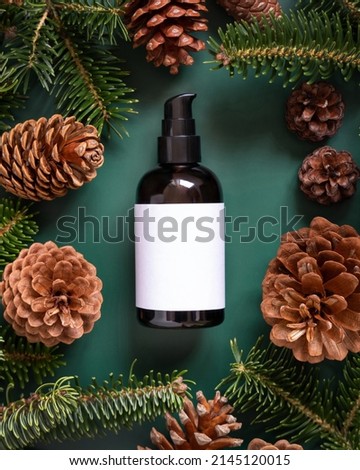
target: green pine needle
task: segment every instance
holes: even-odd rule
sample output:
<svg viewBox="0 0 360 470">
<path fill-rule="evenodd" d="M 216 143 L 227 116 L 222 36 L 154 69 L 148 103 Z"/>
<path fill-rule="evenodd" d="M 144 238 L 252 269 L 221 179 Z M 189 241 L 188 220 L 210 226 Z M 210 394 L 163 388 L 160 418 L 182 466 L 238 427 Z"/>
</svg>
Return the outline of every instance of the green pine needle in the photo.
<svg viewBox="0 0 360 470">
<path fill-rule="evenodd" d="M 0 276 L 5 266 L 16 258 L 21 250 L 27 247 L 31 243 L 38 230 L 38 226 L 34 220 L 34 214 L 29 213 L 29 205 L 23 205 L 20 199 L 0 198 Z"/>
<path fill-rule="evenodd" d="M 91 0 L 79 0 L 75 2 L 60 1 L 56 2 L 56 7 L 63 23 L 73 27 L 85 34 L 88 41 L 95 38 L 101 42 L 111 44 L 116 44 L 116 35 L 118 32 L 124 40 L 129 40 L 128 32 L 122 21 L 124 10 L 123 6 L 127 0 L 118 1 L 116 6 L 113 5 L 113 1 L 106 0 L 102 2 Z"/>
<path fill-rule="evenodd" d="M 167 411 L 174 412 L 181 409 L 186 387 L 182 380 L 182 375 L 185 371 L 179 372 L 175 371 L 170 375 L 166 374 L 163 378 L 160 374 L 155 375 L 151 372 L 140 381 L 133 374 L 126 384 L 121 374 L 116 380 L 112 374 L 102 385 L 98 385 L 94 378 L 89 388 L 82 388 L 74 377 L 64 377 L 51 384 L 43 384 L 30 396 L 4 406 L 0 407 L 0 445 L 7 449 L 20 449 L 34 445 L 40 442 L 46 442 L 63 441 L 67 439 L 78 439 L 82 437 L 94 437 L 110 431 L 115 432 L 122 428 L 130 428 L 135 423 L 141 423 L 147 420 L 151 420 L 162 415 Z"/>
<path fill-rule="evenodd" d="M 131 106 L 138 101 L 130 97 L 134 90 L 126 86 L 124 79 L 128 74 L 123 68 L 123 61 L 116 56 L 115 51 L 120 41 L 128 40 L 128 34 L 123 22 L 123 1 L 118 2 L 115 7 L 111 1 L 79 0 L 75 2 L 48 0 L 49 1 L 24 1 L 21 7 L 12 4 L 4 6 L 0 13 L 0 31 L 12 31 L 3 35 L 3 44 L 0 48 L 0 97 L 6 96 L 7 104 L 3 110 L 0 104 L 0 121 L 12 119 L 8 102 L 15 104 L 15 92 L 26 94 L 37 81 L 45 90 L 57 96 L 57 111 L 66 116 L 73 115 L 80 121 L 94 125 L 101 134 L 105 127 L 114 131 L 121 136 L 127 134 L 124 124 L 129 113 L 135 113 Z"/>
<path fill-rule="evenodd" d="M 78 120 L 95 126 L 101 134 L 104 126 L 108 126 L 120 136 L 127 134 L 123 122 L 128 120 L 126 115 L 134 111 L 128 105 L 137 101 L 127 97 L 134 91 L 126 86 L 123 79 L 129 74 L 122 69 L 123 62 L 115 56 L 109 48 L 98 48 L 93 44 L 83 41 L 78 38 L 67 36 L 63 43 L 59 42 L 60 46 L 58 49 L 59 59 L 56 66 L 56 72 L 57 76 L 54 85 L 58 105 L 65 115 L 75 115 Z"/>
<path fill-rule="evenodd" d="M 302 10 L 306 12 L 316 11 L 317 12 L 325 12 L 329 15 L 336 13 L 338 13 L 341 15 L 349 15 L 350 17 L 355 23 L 360 21 L 360 0 L 299 0 L 296 5 L 297 9 Z"/>
<path fill-rule="evenodd" d="M 0 326 L 0 334 L 3 340 L 3 344 L 1 347 L 2 362 L 0 362 L 0 374 L 7 383 L 18 384 L 23 389 L 32 376 L 37 384 L 41 384 L 44 378 L 55 375 L 55 370 L 66 364 L 62 359 L 64 354 L 57 354 L 57 347 L 49 348 L 40 343 L 31 344 L 24 338 L 17 336 L 9 326 Z"/>
<path fill-rule="evenodd" d="M 225 394 L 239 412 L 252 411 L 255 415 L 254 422 L 265 423 L 268 431 L 275 432 L 279 438 L 287 438 L 293 441 L 319 443 L 323 449 L 360 449 L 360 357 L 351 355 L 346 361 L 343 372 L 344 377 L 336 383 L 319 378 L 320 368 L 300 363 L 294 359 L 292 351 L 285 348 L 277 348 L 271 344 L 266 347 L 262 347 L 261 337 L 250 351 L 247 357 L 243 360 L 243 352 L 239 350 L 236 340 L 230 341 L 235 360 L 230 367 L 230 374 L 220 382 L 218 387 L 225 388 Z"/>
<path fill-rule="evenodd" d="M 339 70 L 344 80 L 348 81 L 356 71 L 360 71 L 360 50 L 358 46 L 360 38 L 360 25 L 353 27 L 349 17 L 345 20 L 337 14 L 329 15 L 325 12 L 308 11 L 293 11 L 288 14 L 284 13 L 279 18 L 271 17 L 268 21 L 264 20 L 261 25 L 255 21 L 250 24 L 244 21 L 227 25 L 226 31 L 219 29 L 220 42 L 210 37 L 209 44 L 219 68 L 225 66 L 232 76 L 236 70 L 243 78 L 247 77 L 249 69 L 255 69 L 255 76 L 266 75 L 273 81 L 277 76 L 281 78 L 285 86 L 305 78 L 307 82 L 312 83 L 319 79 L 327 79 Z"/>
</svg>

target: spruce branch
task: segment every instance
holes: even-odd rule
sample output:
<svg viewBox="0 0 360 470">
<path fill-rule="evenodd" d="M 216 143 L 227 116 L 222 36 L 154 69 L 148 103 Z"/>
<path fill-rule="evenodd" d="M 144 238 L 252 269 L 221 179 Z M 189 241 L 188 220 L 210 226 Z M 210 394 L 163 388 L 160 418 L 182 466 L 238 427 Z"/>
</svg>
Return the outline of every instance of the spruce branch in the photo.
<svg viewBox="0 0 360 470">
<path fill-rule="evenodd" d="M 13 93 L 20 91 L 26 95 L 36 79 L 45 90 L 56 95 L 58 111 L 65 116 L 75 115 L 78 120 L 88 124 L 93 124 L 101 133 L 105 125 L 120 135 L 126 134 L 124 123 L 127 119 L 127 115 L 134 112 L 131 106 L 138 100 L 128 97 L 135 91 L 125 85 L 124 79 L 129 73 L 123 70 L 123 62 L 113 51 L 119 40 L 128 40 L 128 34 L 122 20 L 123 14 L 122 2 L 115 6 L 109 1 L 80 0 L 73 2 L 51 0 L 43 1 L 24 1 L 22 6 L 6 5 L 0 17 L 0 29 L 15 30 L 14 37 L 4 38 L 3 46 L 0 52 L 0 66 L 7 75 L 7 84 L 12 84 L 12 95 L 8 89 L 7 101 L 14 99 Z M 11 118 L 0 107 L 0 118 Z"/>
<path fill-rule="evenodd" d="M 243 78 L 247 77 L 249 68 L 255 69 L 255 77 L 262 75 L 270 75 L 270 82 L 278 76 L 283 80 L 284 86 L 297 82 L 304 77 L 308 83 L 312 83 L 319 79 L 327 79 L 337 71 L 341 72 L 344 80 L 348 81 L 356 71 L 360 71 L 360 51 L 358 47 L 358 38 L 360 38 L 360 25 L 356 26 L 355 31 L 348 16 L 346 21 L 337 14 L 329 15 L 325 12 L 305 11 L 299 10 L 284 14 L 278 18 L 272 16 L 268 21 L 248 23 L 244 21 L 239 23 L 228 24 L 226 30 L 219 29 L 220 42 L 213 38 L 209 39 L 210 51 L 214 55 L 217 68 L 226 67 L 233 76 L 236 70 Z"/>
<path fill-rule="evenodd" d="M 336 395 L 336 402 L 342 422 L 342 432 L 344 436 L 352 442 L 352 448 L 356 449 L 360 448 L 360 355 L 351 355 L 346 361 L 343 370 L 343 377 L 338 386 L 338 392 Z M 333 446 L 337 442 L 333 443 L 330 438 L 329 446 Z"/>
<path fill-rule="evenodd" d="M 231 366 L 230 374 L 220 382 L 219 388 L 225 387 L 225 394 L 237 409 L 241 412 L 252 410 L 257 414 L 253 422 L 266 423 L 269 431 L 275 431 L 280 438 L 287 437 L 292 440 L 309 441 L 315 442 L 320 439 L 322 448 L 335 449 L 358 449 L 360 444 L 359 435 L 359 417 L 360 395 L 359 389 L 360 373 L 360 360 L 350 359 L 344 371 L 344 382 L 339 382 L 335 393 L 333 384 L 324 379 L 319 380 L 319 368 L 302 364 L 294 359 L 291 351 L 284 348 L 277 348 L 271 344 L 267 348 L 262 347 L 262 339 L 259 339 L 244 360 L 243 352 L 239 350 L 235 339 L 230 344 L 236 361 Z"/>
<path fill-rule="evenodd" d="M 54 47 L 53 25 L 49 16 L 49 9 L 44 7 L 42 9 L 38 4 L 34 4 L 29 15 L 25 9 L 18 8 L 13 15 L 9 15 L 7 19 L 8 23 L 14 28 L 15 32 L 14 37 L 5 42 L 3 50 L 0 55 L 0 58 L 7 63 L 7 70 L 10 70 L 11 76 L 11 80 L 14 84 L 14 91 L 19 91 L 20 88 L 22 94 L 26 94 L 28 91 L 32 74 L 34 75 L 45 89 L 49 91 L 51 83 L 54 77 L 54 71 L 53 64 L 56 50 Z"/>
<path fill-rule="evenodd" d="M 17 336 L 9 326 L 0 326 L 0 335 L 3 340 L 3 346 L 0 345 L 3 360 L 0 364 L 0 384 L 2 379 L 11 384 L 18 384 L 22 389 L 30 381 L 30 377 L 33 376 L 37 385 L 41 384 L 44 378 L 55 375 L 55 371 L 60 367 L 65 365 L 62 354 L 57 353 L 57 347 L 49 348 L 40 343 L 31 344 L 24 338 Z"/>
<path fill-rule="evenodd" d="M 107 41 L 111 44 L 116 44 L 116 33 L 119 33 L 122 39 L 129 40 L 128 32 L 122 21 L 124 10 L 123 6 L 127 0 L 122 0 L 119 5 L 114 6 L 112 1 L 106 0 L 102 3 L 94 0 L 79 0 L 76 2 L 66 2 L 62 1 L 54 2 L 63 22 L 77 28 L 86 33 L 87 40 L 96 38 L 100 41 L 105 43 Z"/>
<path fill-rule="evenodd" d="M 0 276 L 5 266 L 16 258 L 21 250 L 29 245 L 38 231 L 38 227 L 34 219 L 34 214 L 29 212 L 29 205 L 23 205 L 20 199 L 0 198 Z"/>
<path fill-rule="evenodd" d="M 122 428 L 130 428 L 135 423 L 141 423 L 146 420 L 152 420 L 156 417 L 162 415 L 167 411 L 172 412 L 180 410 L 187 387 L 183 381 L 182 375 L 185 371 L 179 372 L 175 371 L 170 375 L 150 374 L 139 380 L 132 374 L 126 384 L 121 374 L 116 380 L 112 374 L 101 386 L 94 379 L 88 388 L 82 388 L 75 377 L 64 377 L 51 384 L 43 384 L 30 396 L 0 407 L 0 446 L 9 449 L 19 449 L 34 445 L 40 442 L 50 442 L 102 435 L 109 431 L 115 432 Z"/>
<path fill-rule="evenodd" d="M 0 132 L 10 129 L 9 121 L 14 121 L 14 110 L 23 107 L 24 103 L 24 97 L 19 94 L 10 92 L 0 93 Z"/>
<path fill-rule="evenodd" d="M 296 5 L 297 9 L 303 10 L 307 12 L 311 11 L 324 12 L 330 15 L 330 14 L 339 13 L 341 17 L 341 15 L 349 15 L 352 20 L 359 23 L 360 17 L 360 0 L 299 0 Z"/>
</svg>

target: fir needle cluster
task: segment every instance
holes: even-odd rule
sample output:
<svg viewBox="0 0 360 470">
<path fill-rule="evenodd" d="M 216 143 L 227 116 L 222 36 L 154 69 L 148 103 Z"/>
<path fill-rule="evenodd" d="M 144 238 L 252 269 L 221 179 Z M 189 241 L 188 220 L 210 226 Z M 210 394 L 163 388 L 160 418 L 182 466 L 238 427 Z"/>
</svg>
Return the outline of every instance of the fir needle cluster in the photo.
<svg viewBox="0 0 360 470">
<path fill-rule="evenodd" d="M 277 76 L 281 78 L 285 86 L 289 84 L 295 84 L 302 80 L 312 83 L 320 79 L 326 80 L 336 72 L 340 72 L 345 81 L 349 81 L 356 71 L 360 71 L 360 51 L 358 47 L 360 36 L 360 25 L 348 14 L 339 11 L 327 13 L 326 9 L 322 10 L 298 9 L 277 17 L 271 16 L 266 20 L 260 21 L 232 23 L 228 24 L 225 30 L 220 28 L 218 32 L 219 39 L 209 38 L 210 51 L 214 56 L 214 61 L 218 67 L 226 67 L 232 76 L 236 72 L 247 78 L 250 68 L 254 70 L 255 76 L 267 75 L 271 83 Z"/>
<path fill-rule="evenodd" d="M 7 121 L 14 117 L 9 103 L 20 104 L 20 97 L 27 94 L 37 81 L 45 90 L 55 96 L 57 109 L 65 116 L 76 115 L 77 119 L 85 124 L 93 124 L 101 134 L 105 125 L 120 135 L 127 134 L 124 125 L 128 114 L 134 112 L 131 106 L 136 100 L 131 97 L 133 90 L 126 85 L 125 78 L 129 73 L 123 69 L 123 62 L 118 53 L 120 45 L 129 38 L 122 20 L 124 1 L 113 2 L 109 1 L 81 0 L 74 2 L 50 0 L 24 0 L 20 5 L 12 4 L 1 5 L 0 14 L 0 99 L 0 124 L 4 127 Z"/>
<path fill-rule="evenodd" d="M 343 363 L 341 377 L 335 381 L 321 378 L 320 367 L 304 365 L 293 358 L 291 351 L 271 345 L 263 347 L 263 341 L 261 337 L 251 349 L 245 359 L 239 349 L 236 340 L 230 341 L 235 360 L 230 367 L 230 374 L 222 380 L 219 386 L 238 411 L 242 413 L 249 411 L 255 416 L 254 422 L 263 423 L 267 431 L 275 433 L 278 437 L 309 443 L 313 448 L 355 450 L 360 448 L 360 355 L 350 355 Z"/>
</svg>

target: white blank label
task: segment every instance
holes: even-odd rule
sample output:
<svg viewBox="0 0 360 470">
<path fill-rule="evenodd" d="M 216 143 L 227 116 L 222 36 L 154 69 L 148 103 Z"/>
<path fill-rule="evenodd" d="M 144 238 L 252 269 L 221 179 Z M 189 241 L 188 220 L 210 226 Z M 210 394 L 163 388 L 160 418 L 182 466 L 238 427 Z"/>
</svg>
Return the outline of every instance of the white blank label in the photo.
<svg viewBox="0 0 360 470">
<path fill-rule="evenodd" d="M 197 203 L 193 204 L 135 204 L 135 231 L 136 285 L 136 306 L 144 309 L 168 311 L 188 311 L 221 309 L 225 307 L 225 278 L 224 203 Z"/>
</svg>

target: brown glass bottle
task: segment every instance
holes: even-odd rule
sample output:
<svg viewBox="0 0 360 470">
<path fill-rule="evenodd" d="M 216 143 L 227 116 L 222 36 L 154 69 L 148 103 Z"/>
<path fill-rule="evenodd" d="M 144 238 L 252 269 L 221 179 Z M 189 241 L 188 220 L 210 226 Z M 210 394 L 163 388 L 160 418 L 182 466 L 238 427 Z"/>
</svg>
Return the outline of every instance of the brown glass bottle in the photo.
<svg viewBox="0 0 360 470">
<path fill-rule="evenodd" d="M 136 204 L 204 204 L 219 203 L 223 201 L 221 187 L 217 178 L 211 171 L 198 163 L 200 159 L 200 144 L 199 137 L 195 135 L 195 126 L 191 114 L 191 103 L 195 95 L 191 94 L 183 94 L 169 100 L 165 105 L 165 118 L 163 122 L 163 135 L 159 139 L 159 163 L 158 167 L 144 175 L 137 186 Z M 224 318 L 224 308 L 200 310 L 162 310 L 148 309 L 137 306 L 137 312 L 138 318 L 141 323 L 150 327 L 161 328 L 193 328 L 213 326 L 220 324 Z M 173 269 L 167 265 L 167 275 L 171 278 L 176 269 L 176 264 Z M 198 262 L 194 258 L 193 263 Z"/>
</svg>

